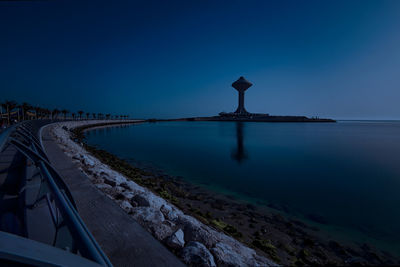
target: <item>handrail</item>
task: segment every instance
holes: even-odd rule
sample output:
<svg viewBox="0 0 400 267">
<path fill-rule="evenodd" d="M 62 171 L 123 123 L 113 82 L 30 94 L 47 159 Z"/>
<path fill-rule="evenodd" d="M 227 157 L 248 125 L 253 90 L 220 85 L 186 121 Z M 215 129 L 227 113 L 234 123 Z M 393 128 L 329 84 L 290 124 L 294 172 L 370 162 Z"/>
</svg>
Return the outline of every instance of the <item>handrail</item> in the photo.
<svg viewBox="0 0 400 267">
<path fill-rule="evenodd" d="M 77 242 L 78 249 L 84 257 L 88 258 L 100 264 L 107 266 L 112 266 L 108 259 L 100 249 L 99 251 L 99 247 L 94 239 L 86 227 L 75 212 L 75 210 L 70 202 L 67 197 L 64 196 L 54 181 L 50 173 L 46 167 L 43 161 L 40 161 L 39 166 L 42 172 L 45 176 L 54 194 L 55 199 L 60 209 L 63 216 L 67 221 L 67 225 L 70 230 L 76 239 L 77 239 L 81 242 Z"/>
<path fill-rule="evenodd" d="M 29 131 L 24 128 L 20 126 L 21 127 L 16 127 L 16 133 L 23 136 L 23 137 L 31 142 L 32 147 L 38 147 L 37 151 L 34 151 L 38 153 L 48 161 L 47 156 L 41 148 L 41 146 L 37 139 L 29 133 Z"/>
<path fill-rule="evenodd" d="M 49 162 L 43 148 L 37 140 L 33 133 L 26 127 L 20 124 L 7 128 L 6 131 L 0 134 L 0 153 L 8 144 L 12 145 L 27 158 L 34 162 L 51 193 L 56 205 L 72 237 L 80 255 L 103 266 L 113 266 L 87 228 L 77 212 L 75 203 L 68 188 L 61 177 Z M 51 209 L 48 195 L 47 197 L 47 204 Z M 54 220 L 54 215 L 53 210 L 51 210 L 53 218 Z M 57 225 L 53 219 L 53 224 Z M 23 142 L 20 141 L 22 138 Z"/>
<path fill-rule="evenodd" d="M 38 153 L 34 144 L 31 145 L 32 148 L 26 146 L 14 138 L 10 137 L 10 143 L 14 145 L 17 149 L 27 157 L 37 164 L 41 161 L 45 163 L 51 173 L 53 173 L 53 178 L 57 180 L 56 181 L 57 185 L 67 192 L 67 194 L 70 200 L 76 209 L 76 205 L 70 192 L 67 185 L 48 161 L 47 159 L 42 156 Z"/>
<path fill-rule="evenodd" d="M 3 151 L 8 141 L 8 139 L 15 128 L 16 126 L 16 124 L 5 129 L 0 135 L 0 154 Z"/>
</svg>

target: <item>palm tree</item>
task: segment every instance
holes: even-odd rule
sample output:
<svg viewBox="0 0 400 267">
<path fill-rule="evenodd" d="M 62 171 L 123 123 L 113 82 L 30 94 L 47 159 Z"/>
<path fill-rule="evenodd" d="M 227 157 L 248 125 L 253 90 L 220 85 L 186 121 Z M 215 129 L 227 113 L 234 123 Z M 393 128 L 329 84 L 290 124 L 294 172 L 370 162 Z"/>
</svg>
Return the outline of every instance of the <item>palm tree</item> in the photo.
<svg viewBox="0 0 400 267">
<path fill-rule="evenodd" d="M 44 109 L 43 110 L 44 115 L 45 113 L 46 118 L 50 118 L 51 113 L 52 114 L 50 110 L 46 108 Z"/>
<path fill-rule="evenodd" d="M 46 112 L 45 108 L 40 108 L 39 113 L 39 118 L 41 119 L 45 119 L 46 117 Z"/>
<path fill-rule="evenodd" d="M 40 111 L 40 119 L 45 119 L 46 117 L 46 112 L 47 112 L 45 108 L 41 108 Z"/>
<path fill-rule="evenodd" d="M 84 111 L 80 110 L 77 112 L 79 114 L 79 118 L 81 121 L 82 118 L 82 114 L 83 116 Z"/>
<path fill-rule="evenodd" d="M 75 120 L 76 114 L 74 113 L 70 114 L 72 115 L 73 120 Z"/>
<path fill-rule="evenodd" d="M 60 112 L 63 114 L 64 118 L 65 121 L 66 119 L 66 115 L 70 112 L 68 110 L 64 109 Z"/>
<path fill-rule="evenodd" d="M 90 113 L 86 113 L 86 119 L 89 120 Z"/>
<path fill-rule="evenodd" d="M 7 119 L 8 125 L 11 125 L 11 112 L 16 106 L 17 108 L 17 103 L 14 101 L 10 101 L 6 100 L 5 102 L 1 104 L 4 109 L 5 107 L 7 114 Z"/>
<path fill-rule="evenodd" d="M 111 115 L 110 114 L 106 114 L 106 119 L 109 120 Z"/>
<path fill-rule="evenodd" d="M 92 113 L 92 118 L 95 119 L 96 119 L 96 113 Z"/>
<path fill-rule="evenodd" d="M 101 119 L 103 115 L 102 113 L 98 113 L 97 116 L 98 119 Z"/>
<path fill-rule="evenodd" d="M 26 116 L 28 111 L 32 109 L 32 106 L 29 104 L 25 102 L 24 103 L 23 102 L 21 106 L 20 104 L 20 108 L 22 109 L 22 114 L 23 118 L 21 119 L 25 120 L 25 116 Z"/>
<path fill-rule="evenodd" d="M 3 122 L 3 107 L 1 102 L 0 104 L 0 126 L 2 126 Z"/>
<path fill-rule="evenodd" d="M 39 115 L 40 115 L 42 109 L 40 108 L 42 107 L 36 106 L 33 108 L 35 111 L 35 115 L 36 119 L 39 119 Z"/>
<path fill-rule="evenodd" d="M 18 105 L 16 106 L 17 110 L 16 109 L 17 116 L 17 121 L 20 122 L 21 121 L 20 112 L 21 114 L 21 109 L 22 109 L 21 105 L 16 104 Z"/>
<path fill-rule="evenodd" d="M 0 103 L 1 111 L 1 119 L 3 119 L 3 107 L 5 109 L 6 115 L 8 115 L 6 106 L 6 102 L 2 102 L 4 103 Z"/>
<path fill-rule="evenodd" d="M 52 112 L 52 119 L 57 119 L 58 115 L 60 112 L 58 109 L 54 109 Z M 54 118 L 53 116 L 54 114 Z"/>
</svg>

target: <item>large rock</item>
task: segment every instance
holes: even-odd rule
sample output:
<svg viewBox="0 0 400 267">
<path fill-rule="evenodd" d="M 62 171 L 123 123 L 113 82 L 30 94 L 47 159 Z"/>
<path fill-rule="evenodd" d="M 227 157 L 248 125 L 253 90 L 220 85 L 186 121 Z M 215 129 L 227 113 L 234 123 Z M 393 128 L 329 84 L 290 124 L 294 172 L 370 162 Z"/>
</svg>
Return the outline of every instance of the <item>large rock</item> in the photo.
<svg viewBox="0 0 400 267">
<path fill-rule="evenodd" d="M 108 194 L 110 194 L 114 199 L 119 200 L 125 200 L 125 196 L 121 193 L 123 193 L 123 188 L 119 186 L 115 186 L 110 189 Z"/>
<path fill-rule="evenodd" d="M 132 200 L 134 196 L 134 193 L 130 191 L 126 190 L 127 191 L 122 192 L 122 196 L 123 195 L 125 199 L 130 200 Z"/>
<path fill-rule="evenodd" d="M 100 190 L 109 192 L 112 188 L 113 187 L 107 184 L 99 183 L 100 184 L 96 184 L 95 186 L 100 189 Z"/>
<path fill-rule="evenodd" d="M 138 185 L 136 185 L 133 181 L 129 181 L 127 180 L 125 181 L 121 181 L 120 186 L 124 187 L 127 190 L 129 190 L 133 192 L 136 188 L 137 190 Z"/>
<path fill-rule="evenodd" d="M 102 175 L 104 176 L 100 177 L 104 179 L 104 183 L 114 187 L 115 185 L 116 187 L 116 181 L 108 176 L 109 175 Z"/>
<path fill-rule="evenodd" d="M 217 243 L 214 248 L 211 249 L 211 251 L 215 257 L 217 262 L 219 266 L 247 266 L 247 264 L 245 264 L 244 259 L 239 255 L 237 253 L 233 252 L 231 247 L 225 244 L 221 243 Z"/>
<path fill-rule="evenodd" d="M 184 262 L 190 266 L 203 267 L 214 267 L 216 266 L 213 255 L 210 252 L 203 244 L 193 241 L 195 242 L 189 242 L 183 249 L 181 253 L 181 256 Z"/>
<path fill-rule="evenodd" d="M 183 247 L 184 247 L 185 243 L 184 238 L 184 233 L 182 229 L 179 229 L 172 235 L 168 238 L 167 243 L 168 246 L 175 249 L 179 249 Z"/>
<path fill-rule="evenodd" d="M 219 242 L 211 250 L 219 266 L 277 266 L 276 264 L 269 260 L 265 258 L 258 256 L 254 250 L 239 244 L 234 243 L 230 244 Z"/>
<path fill-rule="evenodd" d="M 130 213 L 131 212 L 133 207 L 132 206 L 129 202 L 130 201 L 125 200 L 121 202 L 123 203 L 120 204 L 121 208 L 123 208 L 126 212 Z"/>
<path fill-rule="evenodd" d="M 149 200 L 145 197 L 139 194 L 138 194 L 134 196 L 133 196 L 132 200 L 136 202 L 138 205 L 139 206 L 149 207 L 150 205 L 150 204 Z"/>
<path fill-rule="evenodd" d="M 88 166 L 90 167 L 94 167 L 95 165 L 95 161 L 91 158 L 85 155 L 80 156 L 82 157 L 82 162 L 83 164 Z"/>
<path fill-rule="evenodd" d="M 164 240 L 174 232 L 171 226 L 165 223 L 165 218 L 161 211 L 150 207 L 138 207 L 136 208 L 132 208 L 132 215 L 140 225 L 141 225 L 155 236 L 160 241 Z"/>
<path fill-rule="evenodd" d="M 160 209 L 161 211 L 168 220 L 175 221 L 178 217 L 180 214 L 175 210 L 177 209 L 170 207 L 172 206 L 166 205 L 162 205 Z"/>
<path fill-rule="evenodd" d="M 125 182 L 123 182 L 119 185 L 122 187 L 126 190 L 131 190 L 130 186 Z"/>
<path fill-rule="evenodd" d="M 152 224 L 161 225 L 164 220 L 165 220 L 164 216 L 161 211 L 155 209 L 150 207 L 136 207 L 138 208 L 133 208 L 133 216 L 141 225 Z"/>
<path fill-rule="evenodd" d="M 96 184 L 104 184 L 110 187 L 110 188 L 113 187 L 109 185 L 104 183 L 104 179 L 97 177 L 93 177 L 92 180 L 93 183 Z M 90 172 L 88 171 L 87 171 L 88 173 Z"/>
<path fill-rule="evenodd" d="M 173 233 L 173 229 L 168 225 L 164 223 L 160 224 L 156 224 L 148 225 L 148 227 L 155 238 L 161 241 L 165 240 L 165 239 Z M 145 225 L 144 227 L 146 227 Z"/>
<path fill-rule="evenodd" d="M 196 241 L 201 243 L 205 245 L 205 246 L 209 248 L 213 247 L 217 240 L 215 233 L 210 232 L 213 231 L 208 227 L 203 227 L 202 225 L 198 224 L 194 224 L 190 222 L 188 222 L 184 224 L 184 230 L 185 238 L 186 242 L 192 241 Z"/>
</svg>

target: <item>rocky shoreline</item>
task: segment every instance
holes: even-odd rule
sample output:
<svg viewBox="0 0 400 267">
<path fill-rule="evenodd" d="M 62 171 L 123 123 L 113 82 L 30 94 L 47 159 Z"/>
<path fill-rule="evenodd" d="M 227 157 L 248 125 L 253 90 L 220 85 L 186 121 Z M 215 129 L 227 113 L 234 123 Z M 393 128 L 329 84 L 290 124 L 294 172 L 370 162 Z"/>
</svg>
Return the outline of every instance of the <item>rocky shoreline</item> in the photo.
<svg viewBox="0 0 400 267">
<path fill-rule="evenodd" d="M 195 218 L 186 214 L 160 196 L 169 197 L 164 193 L 159 196 L 148 189 L 139 185 L 130 178 L 114 170 L 86 151 L 83 144 L 76 143 L 76 137 L 70 129 L 81 127 L 87 127 L 94 124 L 98 126 L 107 124 L 107 121 L 74 121 L 70 122 L 61 122 L 50 125 L 51 132 L 65 153 L 75 161 L 81 170 L 90 178 L 94 185 L 117 203 L 140 224 L 154 236 L 168 247 L 186 263 L 191 266 L 276 266 L 277 264 L 265 257 L 258 255 L 255 250 L 244 245 L 235 239 L 206 225 Z M 145 173 L 131 173 L 136 177 Z"/>
<path fill-rule="evenodd" d="M 66 152 L 77 161 L 82 169 L 101 190 L 116 201 L 144 227 L 190 265 L 214 266 L 212 264 L 240 266 L 275 265 L 268 258 L 280 264 L 287 265 L 376 265 L 400 263 L 392 256 L 363 243 L 358 246 L 346 246 L 326 236 L 322 237 L 319 229 L 298 220 L 280 215 L 276 207 L 261 207 L 237 200 L 229 196 L 217 195 L 201 187 L 187 183 L 181 179 L 141 168 L 137 168 L 109 153 L 83 143 L 79 145 L 71 141 L 71 136 L 76 142 L 82 140 L 84 130 L 94 126 L 83 122 L 71 122 L 65 125 L 69 131 L 62 130 L 63 124 L 57 125 L 53 131 Z M 203 259 L 210 259 L 206 262 L 193 262 L 193 253 Z M 110 178 L 110 173 L 113 169 L 118 174 L 111 172 L 111 176 L 122 177 L 126 180 Z M 177 217 L 168 215 L 170 210 L 180 215 Z M 105 126 L 107 123 L 97 123 L 97 126 Z M 133 187 L 129 182 L 133 182 L 137 185 Z M 68 129 L 75 129 L 72 134 Z M 102 170 L 107 166 L 112 169 Z M 158 199 L 155 205 L 153 199 Z"/>
</svg>

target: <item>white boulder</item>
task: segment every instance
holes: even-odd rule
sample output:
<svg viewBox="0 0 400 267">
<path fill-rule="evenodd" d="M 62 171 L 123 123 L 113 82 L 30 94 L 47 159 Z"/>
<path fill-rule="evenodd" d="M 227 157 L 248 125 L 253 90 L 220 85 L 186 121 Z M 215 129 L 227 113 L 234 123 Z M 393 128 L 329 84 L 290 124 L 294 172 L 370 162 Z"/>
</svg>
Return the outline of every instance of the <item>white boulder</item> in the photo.
<svg viewBox="0 0 400 267">
<path fill-rule="evenodd" d="M 172 235 L 168 238 L 167 243 L 168 246 L 175 249 L 179 249 L 183 247 L 184 247 L 185 243 L 184 238 L 184 233 L 182 229 L 179 229 Z"/>
<path fill-rule="evenodd" d="M 122 201 L 120 205 L 122 209 L 123 208 L 126 212 L 130 213 L 131 212 L 133 207 L 132 206 L 129 202 L 130 201 L 125 200 L 123 201 Z"/>
<path fill-rule="evenodd" d="M 184 262 L 190 266 L 205 267 L 214 267 L 216 266 L 213 255 L 210 252 L 203 244 L 193 241 L 195 242 L 189 242 L 183 249 L 181 253 L 182 258 Z"/>
</svg>

